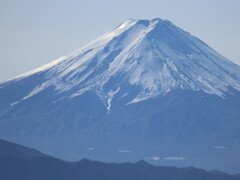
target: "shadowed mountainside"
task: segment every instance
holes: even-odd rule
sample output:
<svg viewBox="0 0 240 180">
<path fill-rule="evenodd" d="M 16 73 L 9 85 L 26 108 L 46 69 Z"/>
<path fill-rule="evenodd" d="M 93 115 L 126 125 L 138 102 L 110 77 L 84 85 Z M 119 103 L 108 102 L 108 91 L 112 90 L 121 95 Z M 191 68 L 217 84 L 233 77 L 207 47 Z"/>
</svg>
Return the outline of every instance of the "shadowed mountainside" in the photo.
<svg viewBox="0 0 240 180">
<path fill-rule="evenodd" d="M 7 180 L 75 180 L 79 179 L 84 180 L 131 180 L 135 179 L 140 180 L 160 180 L 158 179 L 170 180 L 240 180 L 240 176 L 230 175 L 217 171 L 210 172 L 192 167 L 181 168 L 173 167 L 168 167 L 154 166 L 149 164 L 144 161 L 139 161 L 135 163 L 123 163 L 119 164 L 113 163 L 103 163 L 84 159 L 78 162 L 68 162 L 57 159 L 43 154 L 38 151 L 5 141 L 0 140 L 0 179 Z"/>
</svg>

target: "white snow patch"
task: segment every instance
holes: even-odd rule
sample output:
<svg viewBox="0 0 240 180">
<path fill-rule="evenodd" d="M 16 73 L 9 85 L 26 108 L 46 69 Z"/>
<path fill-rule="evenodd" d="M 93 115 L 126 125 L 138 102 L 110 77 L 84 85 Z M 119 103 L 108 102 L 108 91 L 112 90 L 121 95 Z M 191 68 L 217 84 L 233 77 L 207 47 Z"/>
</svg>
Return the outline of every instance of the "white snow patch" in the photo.
<svg viewBox="0 0 240 180">
<path fill-rule="evenodd" d="M 123 98 L 129 94 L 127 93 L 126 93 L 122 95 L 121 98 Z"/>
<path fill-rule="evenodd" d="M 70 96 L 69 97 L 69 98 L 73 98 L 77 96 L 79 96 L 85 92 L 91 89 L 93 87 L 90 86 L 86 86 L 88 87 L 82 88 L 78 91 L 75 93 L 74 93 Z"/>
<path fill-rule="evenodd" d="M 154 156 L 156 157 L 152 157 L 153 160 L 158 161 L 160 160 L 160 157 Z"/>
<path fill-rule="evenodd" d="M 126 105 L 134 103 L 139 103 L 137 102 L 143 101 L 149 98 L 149 97 L 153 97 L 151 96 L 147 96 L 143 97 L 139 97 L 135 98 L 130 102 L 126 104 Z"/>
<path fill-rule="evenodd" d="M 130 153 L 132 151 L 126 150 L 118 150 L 119 153 Z"/>
<path fill-rule="evenodd" d="M 176 161 L 185 160 L 187 158 L 185 157 L 165 157 L 162 159 L 172 161 Z"/>
<path fill-rule="evenodd" d="M 33 96 L 40 92 L 44 89 L 48 87 L 50 85 L 46 82 L 42 84 L 43 85 L 38 86 L 31 92 L 26 96 L 22 99 L 25 100 L 31 97 L 32 96 Z"/>
<path fill-rule="evenodd" d="M 228 148 L 224 146 L 216 145 L 218 146 L 213 146 L 214 149 L 225 150 Z"/>
<path fill-rule="evenodd" d="M 28 72 L 15 77 L 13 79 L 23 78 L 24 77 L 29 76 L 36 73 L 47 70 L 48 69 L 49 69 L 54 66 L 68 58 L 67 56 L 62 56 L 64 57 L 61 57 L 47 64 L 33 70 Z M 10 80 L 12 80 L 11 78 Z"/>
<path fill-rule="evenodd" d="M 108 92 L 107 97 L 107 110 L 109 114 L 111 110 L 111 103 L 114 96 L 120 89 L 120 87 L 118 87 L 118 89 L 114 91 L 112 90 Z"/>
<path fill-rule="evenodd" d="M 11 103 L 10 106 L 18 105 L 17 104 L 21 101 L 18 101 Z"/>
<path fill-rule="evenodd" d="M 55 104 L 65 98 L 66 97 L 62 97 L 57 100 L 52 102 L 54 104 Z"/>
<path fill-rule="evenodd" d="M 151 157 L 146 157 L 143 159 L 148 160 L 152 160 L 157 161 L 161 160 L 161 158 L 157 156 L 151 156 L 153 157 L 149 156 Z"/>
</svg>

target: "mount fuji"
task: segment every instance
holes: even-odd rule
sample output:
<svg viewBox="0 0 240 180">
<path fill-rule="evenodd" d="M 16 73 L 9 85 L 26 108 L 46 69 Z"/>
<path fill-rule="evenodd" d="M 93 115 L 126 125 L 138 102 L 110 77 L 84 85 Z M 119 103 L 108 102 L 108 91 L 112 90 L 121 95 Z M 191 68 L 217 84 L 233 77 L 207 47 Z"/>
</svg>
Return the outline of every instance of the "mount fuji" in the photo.
<svg viewBox="0 0 240 180">
<path fill-rule="evenodd" d="M 46 65 L 5 82 L 0 83 L 0 138 L 24 145 L 63 159 L 75 161 L 84 158 L 109 162 L 135 161 L 140 159 L 144 159 L 154 164 L 186 166 L 191 165 L 207 169 L 218 169 L 229 172 L 240 172 L 240 67 L 218 53 L 196 37 L 174 25 L 170 21 L 157 18 L 150 20 L 140 20 L 130 19 L 91 43 L 67 56 L 62 57 Z"/>
</svg>

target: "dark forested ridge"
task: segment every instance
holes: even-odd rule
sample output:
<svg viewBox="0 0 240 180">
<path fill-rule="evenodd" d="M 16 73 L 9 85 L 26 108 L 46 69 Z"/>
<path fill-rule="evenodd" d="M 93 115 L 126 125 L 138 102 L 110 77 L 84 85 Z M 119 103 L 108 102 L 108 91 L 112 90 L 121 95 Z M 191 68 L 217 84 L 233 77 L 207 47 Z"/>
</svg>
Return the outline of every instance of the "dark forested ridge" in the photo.
<svg viewBox="0 0 240 180">
<path fill-rule="evenodd" d="M 158 180 L 162 179 L 167 180 L 234 180 L 240 180 L 240 176 L 234 175 L 230 175 L 217 171 L 212 171 L 210 172 L 192 167 L 181 168 L 173 167 L 154 166 L 149 164 L 144 161 L 139 161 L 135 163 L 123 163 L 119 164 L 113 163 L 105 163 L 84 159 L 78 162 L 67 162 L 42 154 L 41 152 L 12 143 L 0 140 L 0 179 L 3 180 L 135 180 Z"/>
</svg>

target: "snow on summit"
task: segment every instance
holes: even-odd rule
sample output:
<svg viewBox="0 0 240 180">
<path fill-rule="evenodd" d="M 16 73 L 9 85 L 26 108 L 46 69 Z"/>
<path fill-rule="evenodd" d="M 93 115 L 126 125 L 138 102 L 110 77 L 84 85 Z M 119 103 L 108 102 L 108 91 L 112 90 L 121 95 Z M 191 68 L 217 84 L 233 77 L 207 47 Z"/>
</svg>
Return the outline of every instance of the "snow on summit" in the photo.
<svg viewBox="0 0 240 180">
<path fill-rule="evenodd" d="M 177 27 L 169 21 L 157 18 L 150 20 L 140 20 L 130 19 L 120 25 L 113 30 L 105 34 L 93 42 L 67 56 L 58 59 L 44 66 L 11 80 L 16 81 L 37 74 L 42 78 L 42 82 L 34 87 L 31 91 L 22 98 L 23 101 L 35 95 L 49 87 L 54 87 L 55 91 L 59 93 L 69 92 L 65 98 L 73 98 L 91 90 L 95 91 L 105 104 L 108 111 L 110 111 L 112 98 L 118 93 L 125 94 L 127 97 L 129 89 L 137 88 L 136 93 L 127 104 L 134 103 L 159 95 L 163 95 L 176 89 L 190 89 L 196 91 L 202 91 L 209 94 L 214 94 L 223 97 L 225 92 L 230 88 L 240 90 L 240 67 L 234 64 L 219 54 L 197 38 Z"/>
<path fill-rule="evenodd" d="M 146 157 L 150 162 L 169 165 L 192 166 L 201 167 L 207 169 L 223 169 L 236 173 L 240 171 L 239 161 L 240 143 L 240 67 L 223 57 L 203 42 L 189 33 L 177 27 L 169 21 L 160 19 L 144 20 L 129 19 L 89 44 L 70 54 L 32 71 L 0 84 L 0 138 L 34 148 L 64 160 L 76 161 L 85 158 L 106 162 L 135 162 Z"/>
</svg>

